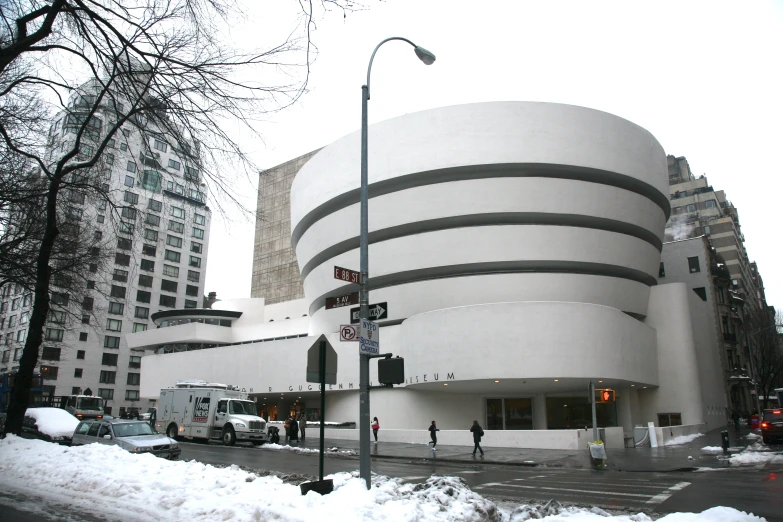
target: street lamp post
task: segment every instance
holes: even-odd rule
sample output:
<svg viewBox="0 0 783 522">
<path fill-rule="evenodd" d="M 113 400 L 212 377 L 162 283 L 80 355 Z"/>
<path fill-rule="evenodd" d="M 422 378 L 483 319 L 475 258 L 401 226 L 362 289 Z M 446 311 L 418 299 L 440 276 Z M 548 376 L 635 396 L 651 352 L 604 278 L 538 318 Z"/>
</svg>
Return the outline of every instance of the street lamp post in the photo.
<svg viewBox="0 0 783 522">
<path fill-rule="evenodd" d="M 359 295 L 360 313 L 360 320 L 369 320 L 368 257 L 368 122 L 367 109 L 370 96 L 370 76 L 372 64 L 376 53 L 381 46 L 388 41 L 399 40 L 406 42 L 412 46 L 418 58 L 427 65 L 434 63 L 435 55 L 405 38 L 399 37 L 391 37 L 380 42 L 373 51 L 368 66 L 366 84 L 362 86 L 361 160 L 360 219 L 360 291 Z M 369 356 L 360 352 L 360 424 L 360 476 L 365 482 L 367 489 L 371 487 L 370 436 Z"/>
</svg>

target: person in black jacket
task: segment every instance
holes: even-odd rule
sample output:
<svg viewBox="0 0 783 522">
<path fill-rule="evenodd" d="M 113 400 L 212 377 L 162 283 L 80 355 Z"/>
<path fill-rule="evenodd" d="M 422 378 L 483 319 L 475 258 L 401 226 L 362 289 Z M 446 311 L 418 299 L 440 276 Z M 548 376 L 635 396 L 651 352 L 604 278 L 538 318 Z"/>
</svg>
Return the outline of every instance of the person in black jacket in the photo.
<svg viewBox="0 0 783 522">
<path fill-rule="evenodd" d="M 428 429 L 430 431 L 431 439 L 432 439 L 430 443 L 432 444 L 432 450 L 434 451 L 436 450 L 437 438 L 436 432 L 440 430 L 436 427 L 436 423 L 434 419 Z"/>
<path fill-rule="evenodd" d="M 484 432 L 477 420 L 474 420 L 470 430 L 472 432 L 474 441 L 474 449 L 472 454 L 475 455 L 477 450 L 479 451 L 483 457 L 484 452 L 480 445 L 481 438 L 484 434 Z"/>
</svg>

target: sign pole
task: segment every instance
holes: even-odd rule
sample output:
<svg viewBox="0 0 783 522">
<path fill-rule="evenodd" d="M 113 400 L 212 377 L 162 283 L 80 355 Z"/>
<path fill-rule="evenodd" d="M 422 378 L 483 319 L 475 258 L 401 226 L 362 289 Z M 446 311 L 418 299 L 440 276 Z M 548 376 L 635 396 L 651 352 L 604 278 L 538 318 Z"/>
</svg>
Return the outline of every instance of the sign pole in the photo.
<svg viewBox="0 0 783 522">
<path fill-rule="evenodd" d="M 321 419 L 319 441 L 319 481 L 323 481 L 324 471 L 324 446 L 325 424 L 325 402 L 326 368 L 326 341 L 322 340 L 319 347 L 320 367 L 320 385 L 321 389 L 320 400 L 320 415 Z"/>
<path fill-rule="evenodd" d="M 369 320 L 368 269 L 368 114 L 368 101 L 370 96 L 368 85 L 362 85 L 361 168 L 360 205 L 360 293 L 359 297 L 360 311 L 360 320 Z M 368 491 L 371 487 L 370 434 L 369 356 L 360 352 L 359 370 L 360 404 L 359 420 L 360 438 L 360 455 L 359 464 L 360 478 L 364 480 Z"/>
<path fill-rule="evenodd" d="M 589 385 L 590 389 L 590 399 L 592 410 L 592 416 L 593 438 L 593 442 L 596 442 L 598 440 L 597 417 L 596 410 L 595 393 L 595 389 L 594 385 L 591 380 Z"/>
</svg>

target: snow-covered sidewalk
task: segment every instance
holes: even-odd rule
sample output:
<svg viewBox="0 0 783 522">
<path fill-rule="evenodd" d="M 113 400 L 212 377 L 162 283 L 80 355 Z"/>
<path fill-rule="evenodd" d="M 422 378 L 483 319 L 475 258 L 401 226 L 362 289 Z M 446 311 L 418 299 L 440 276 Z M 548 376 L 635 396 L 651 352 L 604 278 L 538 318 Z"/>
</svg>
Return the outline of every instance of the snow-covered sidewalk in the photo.
<svg viewBox="0 0 783 522">
<path fill-rule="evenodd" d="M 520 506 L 510 510 L 499 509 L 495 504 L 469 489 L 461 478 L 433 476 L 423 484 L 404 484 L 399 480 L 376 476 L 372 489 L 367 492 L 362 481 L 348 473 L 330 475 L 336 488 L 332 494 L 324 496 L 311 492 L 302 497 L 298 485 L 284 482 L 281 478 L 256 474 L 236 467 L 220 468 L 195 462 L 171 462 L 148 455 L 134 455 L 112 446 L 92 445 L 71 448 L 39 441 L 9 436 L 0 442 L 0 486 L 5 492 L 34 494 L 51 503 L 71 506 L 76 510 L 95 514 L 101 518 L 133 522 L 160 521 L 202 522 L 221 520 L 242 521 L 390 521 L 472 521 L 519 522 L 533 518 L 549 521 L 585 522 L 589 521 L 650 522 L 650 518 L 643 514 L 612 516 L 600 510 L 558 506 Z M 698 514 L 672 514 L 658 520 L 666 522 L 758 522 L 764 519 L 723 507 L 717 507 Z"/>
</svg>

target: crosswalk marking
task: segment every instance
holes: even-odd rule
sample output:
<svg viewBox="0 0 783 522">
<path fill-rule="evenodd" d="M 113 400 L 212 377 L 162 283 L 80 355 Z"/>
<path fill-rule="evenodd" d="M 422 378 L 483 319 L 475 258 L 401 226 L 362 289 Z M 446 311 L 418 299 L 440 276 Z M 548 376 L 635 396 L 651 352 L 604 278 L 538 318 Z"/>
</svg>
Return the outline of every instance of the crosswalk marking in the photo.
<svg viewBox="0 0 783 522">
<path fill-rule="evenodd" d="M 663 492 L 649 499 L 646 503 L 656 505 L 661 503 L 668 499 L 674 492 L 679 491 L 690 485 L 690 482 L 681 482 L 673 486 L 672 486 Z"/>
<path fill-rule="evenodd" d="M 612 496 L 636 497 L 641 498 L 650 498 L 649 494 L 624 493 L 611 491 L 589 490 L 553 487 L 535 486 L 516 484 L 491 483 L 476 487 L 473 489 L 483 489 L 487 487 L 494 486 L 514 488 L 535 489 L 563 492 L 585 493 Z"/>
<path fill-rule="evenodd" d="M 483 471 L 469 470 L 464 470 L 466 471 L 461 471 L 455 473 L 457 474 L 474 474 L 483 473 Z"/>
</svg>

